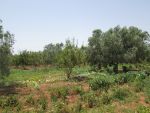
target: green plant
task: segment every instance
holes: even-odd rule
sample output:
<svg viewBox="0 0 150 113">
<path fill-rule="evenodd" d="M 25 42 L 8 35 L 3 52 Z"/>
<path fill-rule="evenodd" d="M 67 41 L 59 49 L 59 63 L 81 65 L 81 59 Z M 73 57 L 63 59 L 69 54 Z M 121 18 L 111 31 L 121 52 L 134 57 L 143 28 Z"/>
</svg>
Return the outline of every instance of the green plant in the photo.
<svg viewBox="0 0 150 113">
<path fill-rule="evenodd" d="M 101 100 L 103 104 L 110 104 L 112 98 L 107 94 L 103 94 Z"/>
<path fill-rule="evenodd" d="M 146 99 L 147 103 L 150 103 L 150 77 L 147 77 L 144 81 L 144 92 L 147 97 Z"/>
<path fill-rule="evenodd" d="M 124 100 L 126 100 L 124 99 L 128 97 L 130 93 L 129 90 L 125 89 L 124 89 L 118 88 L 120 89 L 116 89 L 113 94 L 113 96 L 115 99 Z"/>
<path fill-rule="evenodd" d="M 35 103 L 34 98 L 33 100 L 33 95 L 29 95 L 26 100 L 26 104 L 27 103 L 31 105 L 34 105 Z"/>
<path fill-rule="evenodd" d="M 82 95 L 84 93 L 81 86 L 71 86 L 73 87 L 69 87 L 69 90 L 70 94 L 78 94 Z"/>
<path fill-rule="evenodd" d="M 139 81 L 140 80 L 136 80 L 134 83 L 135 90 L 136 92 L 140 92 L 144 90 L 144 85 L 145 85 L 143 80 Z"/>
<path fill-rule="evenodd" d="M 83 95 L 82 95 L 81 99 L 85 102 L 86 102 L 89 108 L 92 108 L 98 104 L 98 101 L 94 93 L 95 92 L 90 92 L 88 93 L 87 93 Z"/>
<path fill-rule="evenodd" d="M 150 108 L 145 106 L 139 106 L 137 109 L 137 113 L 150 113 Z"/>
<path fill-rule="evenodd" d="M 19 103 L 19 102 L 16 96 L 11 96 L 7 98 L 5 102 L 4 106 L 12 107 L 16 107 Z"/>
<path fill-rule="evenodd" d="M 39 103 L 42 110 L 46 110 L 47 108 L 47 103 L 48 105 L 47 100 L 44 96 L 42 96 L 38 99 L 38 103 Z"/>
<path fill-rule="evenodd" d="M 68 94 L 68 89 L 69 91 L 68 87 L 60 87 L 58 88 L 53 88 L 49 90 L 51 95 L 52 101 L 56 101 L 58 97 L 59 98 L 62 98 L 64 101 L 65 99 Z"/>
<path fill-rule="evenodd" d="M 110 87 L 111 84 L 112 86 L 113 80 L 114 79 L 110 77 L 112 76 L 98 75 L 100 76 L 96 76 L 93 80 L 90 81 L 90 86 L 92 90 L 96 90 L 105 91 L 107 92 Z"/>
</svg>

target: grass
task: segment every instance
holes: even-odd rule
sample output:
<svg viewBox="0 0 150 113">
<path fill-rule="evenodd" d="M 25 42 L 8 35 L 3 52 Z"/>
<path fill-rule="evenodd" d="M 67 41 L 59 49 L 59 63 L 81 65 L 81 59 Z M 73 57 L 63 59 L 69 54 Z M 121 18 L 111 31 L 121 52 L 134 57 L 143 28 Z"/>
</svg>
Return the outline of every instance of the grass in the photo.
<svg viewBox="0 0 150 113">
<path fill-rule="evenodd" d="M 144 113 L 148 111 L 150 106 L 149 99 L 150 101 L 150 86 L 149 88 L 150 79 L 141 72 L 113 75 L 103 72 L 89 72 L 89 66 L 85 67 L 75 67 L 73 70 L 73 78 L 78 76 L 88 78 L 81 81 L 71 80 L 66 80 L 66 77 L 62 69 L 59 69 L 54 67 L 28 70 L 12 69 L 10 76 L 6 77 L 1 83 L 5 83 L 4 86 L 11 86 L 15 84 L 21 84 L 13 87 L 19 89 L 12 93 L 8 90 L 5 92 L 10 92 L 7 96 L 5 93 L 1 94 L 1 91 L 5 89 L 5 87 L 1 87 L 0 92 L 1 96 L 0 97 L 0 113 L 18 113 L 16 112 L 23 113 L 118 113 L 116 112 L 128 113 L 137 112 Z M 97 90 L 93 90 L 93 86 Z M 143 105 L 141 108 L 141 103 Z"/>
<path fill-rule="evenodd" d="M 62 70 L 55 68 L 43 68 L 35 70 L 33 69 L 29 70 L 13 69 L 11 70 L 11 74 L 7 77 L 6 77 L 2 80 L 0 81 L 1 85 L 3 82 L 5 86 L 7 86 L 15 84 L 23 84 L 27 82 L 33 81 L 36 82 L 41 83 L 45 82 L 58 80 L 63 78 L 64 79 L 65 77 Z"/>
</svg>

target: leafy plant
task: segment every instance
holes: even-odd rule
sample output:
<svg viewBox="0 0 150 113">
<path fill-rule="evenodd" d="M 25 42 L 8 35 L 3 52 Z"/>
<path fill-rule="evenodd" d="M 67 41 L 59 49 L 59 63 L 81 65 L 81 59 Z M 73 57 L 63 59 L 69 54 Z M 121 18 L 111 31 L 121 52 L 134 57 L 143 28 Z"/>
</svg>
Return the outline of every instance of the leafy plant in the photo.
<svg viewBox="0 0 150 113">
<path fill-rule="evenodd" d="M 86 102 L 89 108 L 92 108 L 97 105 L 98 101 L 96 98 L 94 93 L 93 92 L 89 92 L 89 93 L 82 95 L 81 99 Z"/>
<path fill-rule="evenodd" d="M 46 110 L 47 108 L 47 103 L 48 105 L 47 100 L 44 96 L 42 96 L 38 99 L 38 103 L 39 103 L 41 108 L 43 109 L 41 110 Z"/>
<path fill-rule="evenodd" d="M 129 90 L 125 89 L 118 88 L 120 89 L 116 89 L 113 94 L 113 97 L 120 100 L 126 100 L 124 99 L 128 97 L 130 93 Z"/>
<path fill-rule="evenodd" d="M 98 76 L 97 76 L 92 80 L 90 82 L 90 86 L 92 90 L 95 90 L 106 91 L 106 93 L 114 81 L 112 80 L 114 79 L 108 76 L 105 76 L 101 75 L 103 76 L 100 75 Z"/>
</svg>

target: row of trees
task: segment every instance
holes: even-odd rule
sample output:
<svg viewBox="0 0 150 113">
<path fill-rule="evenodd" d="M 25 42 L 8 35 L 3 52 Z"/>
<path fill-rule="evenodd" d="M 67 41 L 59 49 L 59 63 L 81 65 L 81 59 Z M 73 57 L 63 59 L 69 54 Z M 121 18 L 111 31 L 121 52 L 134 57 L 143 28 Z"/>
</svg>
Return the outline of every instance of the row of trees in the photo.
<svg viewBox="0 0 150 113">
<path fill-rule="evenodd" d="M 94 30 L 92 35 L 88 40 L 88 46 L 84 47 L 85 46 L 79 47 L 78 46 L 78 45 L 74 43 L 74 40 L 67 40 L 65 44 L 61 43 L 53 44 L 51 43 L 45 46 L 43 51 L 37 52 L 27 51 L 25 50 L 16 55 L 12 55 L 11 50 L 13 43 L 14 45 L 14 40 L 13 35 L 8 32 L 4 32 L 2 25 L 0 27 L 0 75 L 5 75 L 9 74 L 9 69 L 10 59 L 12 60 L 11 65 L 20 66 L 29 66 L 50 65 L 54 65 L 65 68 L 66 73 L 68 78 L 70 78 L 71 73 L 74 66 L 78 66 L 88 64 L 99 69 L 103 67 L 112 66 L 114 66 L 114 72 L 118 73 L 118 64 L 123 63 L 139 63 L 144 61 L 149 62 L 150 62 L 150 37 L 148 33 L 139 29 L 136 27 L 123 27 L 117 26 L 114 28 L 112 28 L 105 32 L 102 32 L 100 29 Z"/>
<path fill-rule="evenodd" d="M 107 67 L 109 64 L 110 66 L 112 65 L 114 66 L 114 70 L 117 74 L 118 68 L 118 64 L 121 63 L 139 63 L 143 61 L 149 61 L 150 59 L 150 35 L 146 32 L 141 30 L 136 27 L 128 27 L 130 28 L 125 27 L 121 28 L 122 27 L 118 26 L 117 27 L 109 29 L 108 31 L 104 32 L 98 29 L 99 30 L 94 30 L 93 33 L 92 37 L 89 38 L 88 43 L 89 41 L 88 50 L 88 60 L 91 65 L 96 66 L 99 70 L 103 65 L 103 67 Z"/>
<path fill-rule="evenodd" d="M 125 27 L 121 28 L 120 26 L 116 26 L 115 28 L 112 28 L 105 32 L 102 32 L 100 29 L 94 30 L 92 35 L 88 40 L 88 45 L 87 47 L 81 46 L 83 47 L 77 47 L 79 46 L 74 43 L 74 39 L 73 41 L 67 40 L 65 44 L 61 43 L 53 44 L 51 43 L 45 46 L 43 51 L 41 52 L 32 52 L 24 51 L 22 52 L 18 55 L 14 55 L 13 65 L 14 64 L 18 66 L 32 65 L 37 66 L 42 64 L 47 65 L 51 64 L 52 65 L 56 65 L 60 67 L 64 67 L 66 70 L 68 79 L 72 71 L 72 69 L 75 65 L 88 64 L 98 69 L 109 66 L 114 66 L 114 72 L 117 73 L 118 71 L 118 64 L 129 63 L 134 63 L 132 64 L 139 63 L 145 61 L 150 61 L 150 37 L 148 33 L 139 29 L 136 27 L 128 27 L 130 28 Z"/>
<path fill-rule="evenodd" d="M 86 48 L 82 46 L 80 49 L 74 42 L 74 40 L 67 40 L 65 44 L 60 43 L 54 44 L 52 44 L 52 43 L 45 46 L 43 51 L 39 52 L 34 52 L 25 50 L 23 51 L 18 54 L 12 56 L 12 65 L 19 66 L 24 66 L 22 67 L 29 66 L 36 66 L 34 67 L 41 65 L 54 65 L 65 69 L 66 74 L 69 79 L 71 74 L 71 73 L 74 66 L 78 65 L 78 66 L 87 64 L 86 63 L 87 56 L 86 52 Z"/>
</svg>

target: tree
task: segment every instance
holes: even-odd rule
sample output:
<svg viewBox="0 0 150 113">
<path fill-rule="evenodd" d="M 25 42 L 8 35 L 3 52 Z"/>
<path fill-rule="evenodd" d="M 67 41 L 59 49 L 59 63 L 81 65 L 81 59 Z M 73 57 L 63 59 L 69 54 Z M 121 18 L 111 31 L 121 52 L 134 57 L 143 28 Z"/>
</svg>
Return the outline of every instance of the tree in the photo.
<svg viewBox="0 0 150 113">
<path fill-rule="evenodd" d="M 89 38 L 89 42 L 88 47 L 89 51 L 88 53 L 89 59 L 89 63 L 92 65 L 99 67 L 103 66 L 112 65 L 114 66 L 114 72 L 118 73 L 118 64 L 121 63 L 138 63 L 147 59 L 148 60 L 147 56 L 149 55 L 149 49 L 148 49 L 150 44 L 149 41 L 150 37 L 148 33 L 148 32 L 143 31 L 135 27 L 128 27 L 130 28 L 125 27 L 121 28 L 120 26 L 116 26 L 115 28 L 112 28 L 107 31 L 102 33 L 102 31 L 100 30 L 94 30 L 92 37 Z"/>
<path fill-rule="evenodd" d="M 12 53 L 11 49 L 13 44 L 14 44 L 14 35 L 10 34 L 7 30 L 7 32 L 4 32 L 3 27 L 0 22 L 0 77 L 2 77 L 9 74 L 10 70 L 9 68 L 10 62 L 10 57 Z"/>
<path fill-rule="evenodd" d="M 60 54 L 58 58 L 58 61 L 61 68 L 62 66 L 65 70 L 65 72 L 67 76 L 67 78 L 70 78 L 72 71 L 72 70 L 78 63 L 78 58 L 77 54 L 78 50 L 77 45 L 76 47 L 73 40 L 72 42 L 69 40 L 67 40 L 64 48 Z"/>
<path fill-rule="evenodd" d="M 12 60 L 13 58 L 12 62 L 13 60 L 13 65 L 18 66 L 24 66 L 22 67 L 26 66 L 30 66 L 28 65 L 32 66 L 36 66 L 35 67 L 39 65 L 44 64 L 43 56 L 43 52 L 38 51 L 40 52 L 34 52 L 25 50 L 23 51 L 22 51 L 18 54 L 17 55 L 13 55 L 13 56 Z"/>
<path fill-rule="evenodd" d="M 44 53 L 44 60 L 46 64 L 55 64 L 56 62 L 57 54 L 58 56 L 59 52 L 61 52 L 63 47 L 63 43 L 58 44 L 60 43 L 54 44 L 51 43 L 47 45 L 44 47 L 43 55 Z"/>
<path fill-rule="evenodd" d="M 104 59 L 104 63 L 108 65 L 113 65 L 114 67 L 113 69 L 115 73 L 118 73 L 118 64 L 122 62 L 123 59 L 122 58 L 123 51 L 122 51 L 123 49 L 122 42 L 120 34 L 120 27 L 118 26 L 113 29 L 109 29 L 106 33 L 105 31 L 103 42 L 104 44 L 103 51 Z"/>
<path fill-rule="evenodd" d="M 98 30 L 94 30 L 92 35 L 93 36 L 89 38 L 88 41 L 89 42 L 88 45 L 88 53 L 87 51 L 88 55 L 88 62 L 92 65 L 93 65 L 99 69 L 101 69 L 101 68 L 103 61 L 103 50 L 102 52 L 103 47 L 103 43 L 102 42 L 103 38 L 103 34 L 101 30 L 97 29 Z"/>
</svg>

